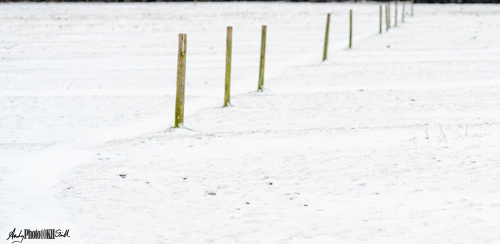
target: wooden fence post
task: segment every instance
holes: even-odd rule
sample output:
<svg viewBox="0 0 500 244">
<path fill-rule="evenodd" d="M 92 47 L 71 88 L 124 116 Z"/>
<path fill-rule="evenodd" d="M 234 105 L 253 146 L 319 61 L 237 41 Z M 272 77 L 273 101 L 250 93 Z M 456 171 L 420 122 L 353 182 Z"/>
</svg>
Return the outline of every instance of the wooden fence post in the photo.
<svg viewBox="0 0 500 244">
<path fill-rule="evenodd" d="M 386 32 L 390 31 L 389 30 L 388 17 L 388 5 L 386 2 L 385 7 L 385 16 L 386 16 L 385 20 L 386 28 Z"/>
<path fill-rule="evenodd" d="M 187 34 L 179 34 L 178 60 L 177 75 L 177 91 L 176 96 L 175 117 L 175 121 L 174 128 L 178 128 L 183 125 L 184 111 L 185 84 L 186 59 L 187 43 Z"/>
<path fill-rule="evenodd" d="M 394 25 L 396 28 L 397 24 L 397 15 L 398 17 L 397 12 L 398 8 L 397 7 L 397 0 L 395 0 L 395 25 Z"/>
<path fill-rule="evenodd" d="M 226 52 L 226 63 L 225 84 L 225 90 L 224 105 L 222 106 L 227 107 L 230 103 L 230 92 L 231 68 L 232 48 L 232 27 L 227 27 L 227 31 Z"/>
<path fill-rule="evenodd" d="M 402 3 L 403 3 L 402 10 L 402 23 L 404 23 L 405 11 L 405 4 L 406 0 L 403 0 Z"/>
<path fill-rule="evenodd" d="M 261 49 L 260 60 L 259 78 L 258 87 L 258 91 L 262 91 L 262 90 L 264 83 L 264 75 L 265 59 L 266 39 L 267 26 L 263 24 L 262 29 Z"/>
<path fill-rule="evenodd" d="M 388 12 L 387 17 L 389 20 L 389 30 L 391 27 L 391 0 L 390 0 L 387 2 L 387 6 Z"/>
<path fill-rule="evenodd" d="M 379 12 L 380 17 L 379 30 L 379 34 L 383 33 L 382 32 L 382 14 L 383 16 L 382 11 L 382 5 L 380 5 L 380 12 L 379 10 L 380 14 Z"/>
<path fill-rule="evenodd" d="M 325 36 L 324 49 L 323 60 L 324 62 L 327 58 L 328 43 L 329 31 L 330 16 L 330 12 L 328 15 L 327 13 L 327 18 L 326 31 Z"/>
<path fill-rule="evenodd" d="M 352 46 L 352 31 L 353 23 L 352 18 L 353 20 L 352 11 L 351 9 L 350 11 L 350 26 L 349 41 L 349 48 L 353 47 Z"/>
<path fill-rule="evenodd" d="M 414 0 L 411 0 L 411 16 L 413 16 L 413 8 Z"/>
</svg>

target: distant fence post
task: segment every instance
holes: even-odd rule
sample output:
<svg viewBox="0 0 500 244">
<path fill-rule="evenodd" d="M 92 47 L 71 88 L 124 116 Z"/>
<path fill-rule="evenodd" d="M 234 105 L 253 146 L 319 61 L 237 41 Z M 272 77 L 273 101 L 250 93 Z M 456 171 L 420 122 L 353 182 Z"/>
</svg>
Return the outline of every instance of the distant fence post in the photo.
<svg viewBox="0 0 500 244">
<path fill-rule="evenodd" d="M 386 32 L 388 32 L 390 27 L 389 22 L 389 16 L 388 7 L 388 3 L 386 3 L 385 6 L 385 12 L 386 16 L 385 21 L 386 19 L 385 23 L 386 21 Z"/>
<path fill-rule="evenodd" d="M 324 62 L 327 58 L 328 43 L 329 33 L 329 29 L 330 17 L 330 13 L 328 13 L 327 16 L 327 20 L 326 29 L 325 38 L 324 47 L 323 60 Z"/>
<path fill-rule="evenodd" d="M 403 3 L 402 10 L 402 23 L 404 23 L 405 11 L 405 4 L 406 0 L 403 0 L 402 3 Z"/>
<path fill-rule="evenodd" d="M 184 111 L 185 84 L 186 59 L 187 41 L 187 34 L 179 34 L 178 60 L 177 75 L 177 91 L 176 96 L 175 117 L 175 121 L 174 128 L 178 128 L 183 125 Z"/>
<path fill-rule="evenodd" d="M 225 90 L 224 105 L 222 106 L 227 107 L 230 103 L 230 93 L 231 73 L 231 68 L 232 48 L 232 27 L 227 27 L 227 31 L 226 52 L 226 63 L 225 84 Z"/>
<path fill-rule="evenodd" d="M 397 4 L 397 0 L 395 0 L 395 25 L 394 25 L 396 28 L 397 24 L 397 15 L 398 17 L 397 12 L 398 9 Z"/>
<path fill-rule="evenodd" d="M 351 9 L 350 11 L 350 26 L 349 41 L 349 48 L 353 47 L 352 46 L 352 33 L 353 23 L 352 18 L 353 20 L 352 11 Z"/>
<path fill-rule="evenodd" d="M 414 0 L 411 0 L 411 16 L 413 16 L 413 8 Z"/>
<path fill-rule="evenodd" d="M 380 14 L 379 18 L 380 16 L 379 30 L 379 34 L 383 33 L 382 32 L 382 14 L 383 16 L 382 11 L 382 5 L 380 5 L 380 9 L 379 13 L 380 11 L 379 16 Z"/>
<path fill-rule="evenodd" d="M 388 14 L 389 28 L 391 28 L 391 7 L 390 0 L 388 2 Z"/>
<path fill-rule="evenodd" d="M 258 87 L 258 91 L 262 91 L 262 90 L 264 83 L 264 78 L 265 56 L 266 42 L 267 26 L 263 24 L 262 29 L 261 49 L 260 60 L 259 78 Z"/>
</svg>

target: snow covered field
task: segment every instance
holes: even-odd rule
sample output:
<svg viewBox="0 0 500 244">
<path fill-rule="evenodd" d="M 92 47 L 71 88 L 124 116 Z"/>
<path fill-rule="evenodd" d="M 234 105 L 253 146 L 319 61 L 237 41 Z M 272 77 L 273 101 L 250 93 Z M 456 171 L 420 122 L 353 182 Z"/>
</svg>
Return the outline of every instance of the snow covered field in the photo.
<svg viewBox="0 0 500 244">
<path fill-rule="evenodd" d="M 415 16 L 406 18 L 387 33 L 378 34 L 378 4 L 372 3 L 199 3 L 57 4 L 10 3 L 0 5 L 0 236 L 3 243 L 13 229 L 70 229 L 70 238 L 47 241 L 26 240 L 22 243 L 393 243 L 498 243 L 500 239 L 500 10 L 500 5 L 415 5 Z M 188 34 L 185 129 L 173 129 L 178 33 Z M 232 107 L 223 108 L 226 26 L 233 26 Z M 265 92 L 254 92 L 257 88 L 261 27 L 268 25 Z M 321 63 L 326 13 L 332 13 L 328 60 Z M 347 50 L 349 8 L 354 12 L 353 49 Z"/>
</svg>

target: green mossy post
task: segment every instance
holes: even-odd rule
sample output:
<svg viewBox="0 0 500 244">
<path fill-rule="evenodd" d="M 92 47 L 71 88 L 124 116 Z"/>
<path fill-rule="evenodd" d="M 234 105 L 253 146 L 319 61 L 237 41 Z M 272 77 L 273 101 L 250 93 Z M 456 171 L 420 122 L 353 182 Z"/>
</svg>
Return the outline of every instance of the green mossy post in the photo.
<svg viewBox="0 0 500 244">
<path fill-rule="evenodd" d="M 402 2 L 403 6 L 402 7 L 402 23 L 404 23 L 405 11 L 405 4 L 406 0 L 403 0 Z"/>
<path fill-rule="evenodd" d="M 380 14 L 379 12 L 380 17 L 379 30 L 379 34 L 383 33 L 382 32 L 382 15 L 383 17 L 382 9 L 382 5 L 380 5 Z"/>
<path fill-rule="evenodd" d="M 397 15 L 398 17 L 397 12 L 398 8 L 397 7 L 397 0 L 395 0 L 395 25 L 394 25 L 396 28 L 397 24 Z"/>
<path fill-rule="evenodd" d="M 230 92 L 231 70 L 232 50 L 232 27 L 227 27 L 227 31 L 226 52 L 226 63 L 225 84 L 225 88 L 224 105 L 222 106 L 227 107 L 230 103 Z"/>
<path fill-rule="evenodd" d="M 185 80 L 186 62 L 187 40 L 187 34 L 179 34 L 178 60 L 177 75 L 177 91 L 176 96 L 175 117 L 175 121 L 174 128 L 178 128 L 183 125 L 184 109 L 185 87 Z"/>
<path fill-rule="evenodd" d="M 329 33 L 330 16 L 330 14 L 331 13 L 327 14 L 327 20 L 326 29 L 325 38 L 324 47 L 323 60 L 324 62 L 327 58 L 328 43 Z"/>
<path fill-rule="evenodd" d="M 259 80 L 258 85 L 258 91 L 262 91 L 262 90 L 264 83 L 265 58 L 266 42 L 266 38 L 267 26 L 263 24 L 262 29 L 261 49 L 260 60 Z"/>
<path fill-rule="evenodd" d="M 353 23 L 352 18 L 353 20 L 352 14 L 352 10 L 350 10 L 350 26 L 349 41 L 349 48 L 353 47 L 352 46 L 352 31 Z"/>
</svg>

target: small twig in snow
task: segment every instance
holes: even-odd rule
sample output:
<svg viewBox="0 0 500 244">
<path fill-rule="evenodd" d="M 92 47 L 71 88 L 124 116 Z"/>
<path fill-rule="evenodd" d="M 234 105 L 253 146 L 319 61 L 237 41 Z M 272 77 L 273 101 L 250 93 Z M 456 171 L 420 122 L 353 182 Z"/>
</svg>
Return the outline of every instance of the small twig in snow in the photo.
<svg viewBox="0 0 500 244">
<path fill-rule="evenodd" d="M 442 129 L 440 124 L 439 123 L 439 127 L 446 142 L 448 143 L 448 142 L 444 133 Z"/>
<path fill-rule="evenodd" d="M 463 138 L 460 133 L 458 129 L 457 130 L 457 131 L 460 137 L 463 139 Z"/>
</svg>

